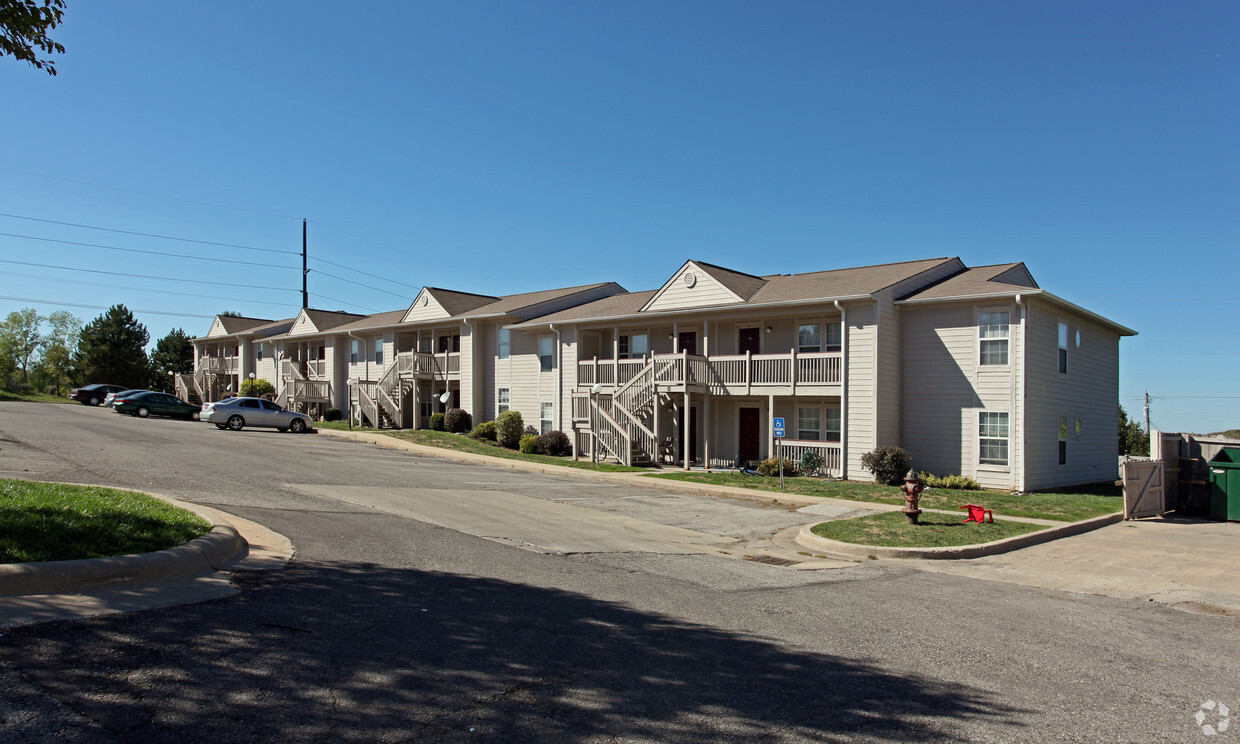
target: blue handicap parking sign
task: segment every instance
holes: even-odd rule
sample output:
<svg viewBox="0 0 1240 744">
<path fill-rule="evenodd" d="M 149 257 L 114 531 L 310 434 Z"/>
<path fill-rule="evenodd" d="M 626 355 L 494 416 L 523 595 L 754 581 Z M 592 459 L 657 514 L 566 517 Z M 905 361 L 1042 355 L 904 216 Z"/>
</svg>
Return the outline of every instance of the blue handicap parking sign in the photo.
<svg viewBox="0 0 1240 744">
<path fill-rule="evenodd" d="M 785 436 L 785 420 L 781 417 L 777 417 L 773 419 L 773 428 L 775 437 L 781 438 Z"/>
</svg>

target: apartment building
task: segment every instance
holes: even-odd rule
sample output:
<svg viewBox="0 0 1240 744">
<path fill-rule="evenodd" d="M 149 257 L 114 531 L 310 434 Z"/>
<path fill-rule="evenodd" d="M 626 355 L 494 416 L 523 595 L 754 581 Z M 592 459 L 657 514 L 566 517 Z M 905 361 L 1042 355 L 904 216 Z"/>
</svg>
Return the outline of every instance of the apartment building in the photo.
<svg viewBox="0 0 1240 744">
<path fill-rule="evenodd" d="M 219 317 L 201 340 L 193 383 L 199 396 L 221 395 L 250 374 L 273 381 L 283 405 L 317 413 L 332 405 L 373 426 L 426 427 L 432 412 L 464 407 L 479 422 L 513 409 L 538 430 L 569 432 L 578 456 L 608 457 L 627 464 L 721 468 L 762 459 L 777 451 L 796 460 L 807 450 L 817 451 L 830 475 L 868 480 L 859 458 L 878 445 L 900 445 L 911 451 L 917 469 L 972 476 L 988 487 L 1026 490 L 1112 479 L 1115 468 L 1119 338 L 1135 332 L 1042 290 L 1022 263 L 970 268 L 957 258 L 934 259 L 788 275 L 756 276 L 699 261 L 687 261 L 657 289 L 630 293 L 612 282 L 493 298 L 427 286 L 407 309 L 365 316 L 309 310 L 285 321 Z M 771 424 L 777 416 L 786 421 L 786 436 L 776 442 Z"/>
</svg>

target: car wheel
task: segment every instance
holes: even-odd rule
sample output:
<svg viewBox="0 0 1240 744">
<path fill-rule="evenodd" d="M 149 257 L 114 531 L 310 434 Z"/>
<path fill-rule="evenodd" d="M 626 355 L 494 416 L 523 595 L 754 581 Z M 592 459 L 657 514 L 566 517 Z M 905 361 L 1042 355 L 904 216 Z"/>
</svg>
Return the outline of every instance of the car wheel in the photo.
<svg viewBox="0 0 1240 744">
<path fill-rule="evenodd" d="M 88 404 L 91 406 L 99 406 L 101 402 L 100 398 L 95 397 L 91 397 Z"/>
<path fill-rule="evenodd" d="M 192 421 L 200 421 L 200 412 L 192 412 L 187 418 Z"/>
<path fill-rule="evenodd" d="M 228 427 L 224 424 L 216 423 L 215 425 L 218 429 L 223 430 L 224 430 Z"/>
<path fill-rule="evenodd" d="M 227 421 L 227 427 L 234 431 L 240 431 L 245 425 L 244 419 L 239 415 L 232 415 Z"/>
<path fill-rule="evenodd" d="M 145 407 L 139 407 L 135 412 L 135 416 L 142 418 L 147 418 L 149 415 L 149 409 Z"/>
<path fill-rule="evenodd" d="M 294 433 L 299 434 L 304 432 L 306 428 L 305 420 L 301 419 L 295 419 L 290 422 L 290 430 Z"/>
</svg>

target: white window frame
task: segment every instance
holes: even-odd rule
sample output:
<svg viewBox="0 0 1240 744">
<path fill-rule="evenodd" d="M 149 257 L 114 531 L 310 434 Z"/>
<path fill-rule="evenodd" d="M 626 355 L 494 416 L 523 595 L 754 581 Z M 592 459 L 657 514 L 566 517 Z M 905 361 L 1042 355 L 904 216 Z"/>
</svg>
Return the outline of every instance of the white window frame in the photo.
<svg viewBox="0 0 1240 744">
<path fill-rule="evenodd" d="M 548 433 L 554 429 L 554 423 L 555 407 L 553 402 L 542 402 L 540 405 L 540 434 L 544 434 Z"/>
<path fill-rule="evenodd" d="M 1068 322 L 1063 320 L 1058 320 L 1058 346 L 1057 369 L 1060 374 L 1067 374 L 1068 370 L 1068 349 L 1070 330 Z"/>
<path fill-rule="evenodd" d="M 978 341 L 978 365 L 986 367 L 1004 367 L 1010 365 L 1011 353 L 1011 315 L 1009 310 L 992 310 L 978 312 L 976 324 Z M 987 361 L 988 357 L 999 352 L 990 350 L 991 346 L 995 349 L 1002 349 L 1002 362 L 992 361 Z"/>
<path fill-rule="evenodd" d="M 382 339 L 377 339 L 374 344 L 374 363 L 377 365 L 383 365 L 384 344 Z"/>
<path fill-rule="evenodd" d="M 823 336 L 823 349 L 827 352 L 841 352 L 843 336 L 842 321 L 829 321 L 824 323 Z"/>
<path fill-rule="evenodd" d="M 818 319 L 810 320 L 798 320 L 796 328 L 796 338 L 797 348 L 799 353 L 817 353 L 823 351 L 824 335 L 824 322 Z M 807 327 L 814 327 L 813 335 L 816 337 L 817 343 L 804 343 L 801 329 Z"/>
<path fill-rule="evenodd" d="M 261 342 L 257 344 L 256 355 L 256 362 L 262 362 L 263 358 L 264 344 Z"/>
<path fill-rule="evenodd" d="M 642 358 L 650 353 L 650 337 L 647 329 L 635 329 L 622 332 L 617 338 L 618 359 Z M 641 337 L 645 339 L 644 350 L 640 352 L 633 351 L 633 339 L 636 337 Z"/>
<path fill-rule="evenodd" d="M 510 358 L 511 348 L 511 339 L 509 329 L 503 328 L 499 328 L 497 332 L 497 355 L 498 359 L 506 359 Z"/>
<path fill-rule="evenodd" d="M 497 416 L 510 410 L 510 388 L 501 387 L 497 389 Z"/>
<path fill-rule="evenodd" d="M 356 364 L 359 362 L 359 340 L 355 339 L 351 339 L 351 345 L 350 364 Z"/>
<path fill-rule="evenodd" d="M 819 441 L 829 443 L 839 443 L 842 438 L 842 411 L 838 404 L 811 404 L 797 406 L 797 430 L 798 439 L 805 441 Z M 814 411 L 817 422 L 817 429 L 809 429 L 802 427 L 802 411 Z M 813 436 L 805 436 L 806 432 L 813 432 Z"/>
<path fill-rule="evenodd" d="M 1067 460 L 1068 420 L 1068 416 L 1058 416 L 1057 446 L 1057 466 L 1067 466 Z"/>
<path fill-rule="evenodd" d="M 799 406 L 797 410 L 797 439 L 805 441 L 820 441 L 822 437 L 823 422 L 822 417 L 822 409 L 816 406 Z"/>
<path fill-rule="evenodd" d="M 554 336 L 547 334 L 543 334 L 538 337 L 538 356 L 540 363 L 540 371 L 545 372 L 549 372 L 555 370 L 555 341 Z M 548 346 L 550 350 L 544 351 L 544 343 Z"/>
<path fill-rule="evenodd" d="M 992 466 L 1005 467 L 1010 466 L 1011 454 L 1010 444 L 1011 440 L 1010 413 L 1005 411 L 978 411 L 978 465 L 983 466 Z M 992 456 L 986 457 L 990 447 L 1001 447 L 1003 455 L 1002 459 Z"/>
</svg>

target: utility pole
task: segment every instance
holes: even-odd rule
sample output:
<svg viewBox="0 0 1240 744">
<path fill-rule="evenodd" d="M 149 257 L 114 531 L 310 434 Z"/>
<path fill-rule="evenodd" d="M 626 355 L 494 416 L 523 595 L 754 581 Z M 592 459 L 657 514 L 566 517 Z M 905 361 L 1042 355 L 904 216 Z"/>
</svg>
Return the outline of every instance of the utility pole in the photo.
<svg viewBox="0 0 1240 744">
<path fill-rule="evenodd" d="M 303 244 L 302 248 L 303 270 L 302 295 L 303 305 L 303 309 L 308 308 L 308 302 L 307 279 L 308 272 L 307 263 L 307 221 L 303 217 Z"/>
<path fill-rule="evenodd" d="M 1150 434 L 1150 421 L 1149 417 L 1150 411 L 1150 398 L 1147 390 L 1145 393 L 1144 404 L 1145 428 L 1147 436 Z"/>
</svg>

